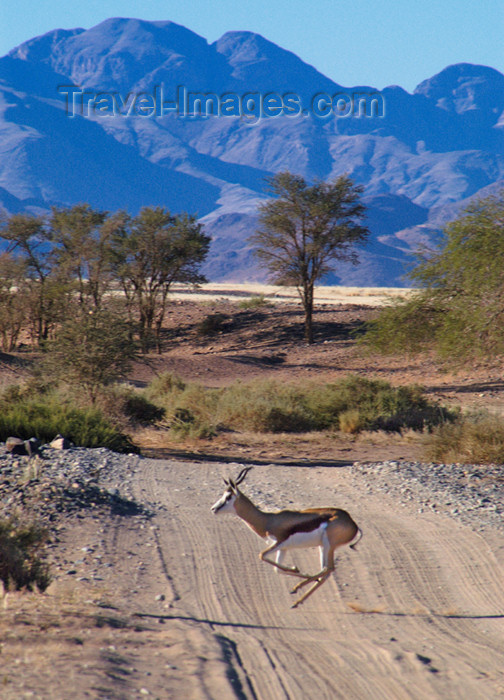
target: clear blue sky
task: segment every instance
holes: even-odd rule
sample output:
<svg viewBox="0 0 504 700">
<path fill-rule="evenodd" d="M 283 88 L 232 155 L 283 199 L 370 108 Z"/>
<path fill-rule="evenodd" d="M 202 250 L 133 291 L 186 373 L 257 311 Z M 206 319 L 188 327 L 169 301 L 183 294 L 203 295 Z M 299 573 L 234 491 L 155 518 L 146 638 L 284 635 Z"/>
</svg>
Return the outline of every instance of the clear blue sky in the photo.
<svg viewBox="0 0 504 700">
<path fill-rule="evenodd" d="M 172 20 L 198 33 L 211 42 L 229 30 L 247 30 L 257 32 L 295 54 L 335 81 L 346 86 L 371 85 L 379 89 L 392 84 L 400 85 L 410 92 L 422 80 L 432 76 L 448 65 L 460 62 L 480 63 L 504 71 L 504 0 L 366 0 L 176 0 L 30 0 L 0 0 L 0 55 L 28 39 L 56 28 L 90 27 L 109 17 L 134 17 L 151 20 Z"/>
</svg>

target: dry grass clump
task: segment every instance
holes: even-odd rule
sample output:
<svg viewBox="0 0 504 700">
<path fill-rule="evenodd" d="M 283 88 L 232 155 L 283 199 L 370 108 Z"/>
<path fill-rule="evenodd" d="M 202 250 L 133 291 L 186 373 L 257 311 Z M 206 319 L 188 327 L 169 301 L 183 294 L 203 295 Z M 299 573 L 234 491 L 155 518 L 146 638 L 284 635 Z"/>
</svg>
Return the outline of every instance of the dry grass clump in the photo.
<svg viewBox="0 0 504 700">
<path fill-rule="evenodd" d="M 364 422 L 358 409 L 350 409 L 339 414 L 339 429 L 344 433 L 353 435 L 361 432 L 364 426 Z"/>
<path fill-rule="evenodd" d="M 462 415 L 456 422 L 442 424 L 435 428 L 426 439 L 426 456 L 433 461 L 449 463 L 475 463 L 479 464 L 488 463 L 504 463 L 504 421 L 501 416 L 487 412 L 475 412 Z"/>
<path fill-rule="evenodd" d="M 267 300 L 264 294 L 260 294 L 258 295 L 253 295 L 248 298 L 243 300 L 238 303 L 238 308 L 245 310 L 254 310 L 262 308 L 272 306 L 271 301 Z"/>
<path fill-rule="evenodd" d="M 17 518 L 0 519 L 0 579 L 5 590 L 26 588 L 31 591 L 35 585 L 41 592 L 46 589 L 50 582 L 49 570 L 47 565 L 41 558 L 42 550 L 47 541 L 48 533 L 44 528 L 34 523 L 26 522 Z"/>
<path fill-rule="evenodd" d="M 216 401 L 218 390 L 206 389 L 196 384 L 186 384 L 181 379 L 169 372 L 165 372 L 154 379 L 149 385 L 144 393 L 145 398 L 162 409 L 164 417 L 160 423 L 163 426 L 168 426 L 175 437 L 185 437 L 204 438 L 213 436 L 215 432 L 215 415 Z"/>
</svg>

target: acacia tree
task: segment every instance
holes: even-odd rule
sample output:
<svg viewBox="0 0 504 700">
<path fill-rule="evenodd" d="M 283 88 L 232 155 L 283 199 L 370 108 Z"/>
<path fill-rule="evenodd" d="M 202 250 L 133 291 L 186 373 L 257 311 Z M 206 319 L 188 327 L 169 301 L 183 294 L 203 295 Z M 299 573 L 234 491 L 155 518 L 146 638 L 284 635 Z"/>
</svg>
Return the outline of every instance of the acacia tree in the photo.
<svg viewBox="0 0 504 700">
<path fill-rule="evenodd" d="M 17 258 L 25 266 L 25 278 L 23 288 L 23 296 L 26 301 L 28 321 L 31 327 L 32 335 L 40 345 L 46 340 L 53 325 L 59 317 L 64 306 L 63 298 L 66 294 L 68 286 L 63 278 L 54 271 L 53 267 L 50 232 L 43 217 L 27 214 L 15 214 L 9 218 L 0 230 L 0 237 L 9 242 L 7 252 Z"/>
<path fill-rule="evenodd" d="M 454 220 L 445 227 L 441 241 L 435 250 L 424 252 L 409 276 L 420 289 L 412 296 L 400 300 L 382 311 L 376 320 L 369 324 L 363 341 L 374 349 L 389 353 L 404 352 L 414 353 L 426 350 L 434 350 L 442 358 L 450 362 L 470 362 L 478 358 L 490 359 L 504 355 L 504 190 L 495 195 L 475 200 Z"/>
<path fill-rule="evenodd" d="M 211 238 L 204 234 L 202 225 L 197 223 L 195 217 L 187 214 L 173 215 L 162 207 L 153 208 L 147 207 L 142 209 L 137 217 L 131 218 L 122 212 L 117 215 L 114 245 L 115 260 L 114 269 L 124 291 L 129 309 L 138 313 L 140 337 L 143 351 L 147 351 L 153 333 L 160 353 L 160 334 L 166 311 L 167 298 L 171 285 L 175 282 L 200 283 L 206 280 L 198 271 L 208 252 Z"/>
<path fill-rule="evenodd" d="M 348 261 L 356 264 L 357 258 L 353 246 L 364 241 L 368 234 L 368 229 L 359 223 L 364 218 L 364 208 L 359 199 L 362 188 L 356 185 L 346 176 L 340 176 L 333 182 L 319 182 L 309 185 L 302 177 L 285 171 L 268 179 L 269 191 L 275 198 L 259 206 L 259 229 L 248 239 L 256 248 L 255 253 L 269 271 L 271 281 L 277 284 L 296 286 L 301 298 L 305 315 L 305 338 L 308 343 L 313 343 L 313 312 L 315 283 L 329 272 L 334 261 Z"/>
<path fill-rule="evenodd" d="M 54 247 L 53 252 L 54 263 L 65 277 L 75 279 L 80 305 L 100 308 L 103 297 L 111 283 L 110 244 L 112 236 L 112 229 L 107 223 L 108 213 L 94 210 L 87 204 L 80 204 L 69 208 L 61 208 L 53 207 L 49 222 L 49 233 Z"/>
<path fill-rule="evenodd" d="M 46 344 L 46 354 L 42 365 L 45 372 L 85 391 L 92 404 L 95 403 L 101 389 L 127 376 L 137 356 L 137 349 L 131 338 L 129 323 L 111 310 L 103 309 L 85 310 L 79 304 L 57 331 L 53 340 Z"/>
<path fill-rule="evenodd" d="M 22 330 L 26 322 L 28 310 L 26 300 L 26 265 L 23 259 L 14 257 L 11 253 L 3 252 L 0 256 L 0 340 L 2 348 L 6 351 L 13 351 L 17 344 Z"/>
<path fill-rule="evenodd" d="M 199 283 L 206 280 L 198 270 L 207 255 L 211 239 L 204 234 L 202 225 L 198 224 L 195 217 L 185 213 L 175 216 L 163 208 L 145 208 L 134 218 L 121 211 L 112 215 L 94 210 L 85 203 L 69 208 L 53 208 L 50 216 L 44 218 L 25 214 L 12 215 L 0 228 L 0 237 L 8 242 L 7 255 L 0 266 L 0 296 L 5 301 L 14 301 L 12 275 L 18 270 L 16 303 L 22 299 L 26 309 L 25 322 L 31 326 L 32 335 L 42 346 L 56 326 L 68 316 L 68 304 L 76 296 L 81 311 L 102 309 L 104 296 L 116 280 L 124 291 L 131 322 L 137 315 L 142 346 L 145 351 L 153 334 L 160 351 L 160 334 L 166 310 L 168 292 L 173 282 Z M 14 327 L 3 332 L 2 327 L 0 333 L 5 346 L 16 340 L 10 333 L 19 334 Z"/>
</svg>

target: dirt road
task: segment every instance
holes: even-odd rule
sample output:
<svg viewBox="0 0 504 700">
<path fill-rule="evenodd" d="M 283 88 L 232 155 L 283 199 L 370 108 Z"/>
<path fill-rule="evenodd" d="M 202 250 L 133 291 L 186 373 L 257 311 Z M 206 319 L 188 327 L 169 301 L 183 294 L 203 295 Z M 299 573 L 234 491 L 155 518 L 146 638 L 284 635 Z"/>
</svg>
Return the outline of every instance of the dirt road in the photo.
<svg viewBox="0 0 504 700">
<path fill-rule="evenodd" d="M 256 467 L 242 487 L 254 501 L 266 508 L 334 505 L 348 509 L 366 533 L 357 551 L 341 551 L 334 577 L 299 609 L 290 610 L 292 578 L 276 574 L 273 568 L 257 560 L 262 543 L 237 517 L 213 515 L 209 509 L 223 487 L 221 477 L 236 473 L 238 466 L 174 464 L 151 461 L 144 463 L 144 483 L 137 494 L 166 506 L 157 520 L 156 545 L 166 571 L 169 596 L 166 624 L 175 619 L 184 627 L 186 654 L 200 660 L 187 682 L 185 697 L 279 699 L 334 698 L 376 699 L 425 698 L 504 698 L 504 595 L 501 540 L 476 533 L 439 514 L 419 514 L 414 506 L 407 510 L 390 500 L 362 495 L 361 485 L 340 468 Z M 318 553 L 314 550 L 295 554 L 303 570 L 317 570 Z"/>
<path fill-rule="evenodd" d="M 292 611 L 291 580 L 257 559 L 263 542 L 236 517 L 212 515 L 210 508 L 223 490 L 222 476 L 237 475 L 240 466 L 141 459 L 132 480 L 124 485 L 138 501 L 152 503 L 157 509 L 153 519 L 113 516 L 104 519 L 89 514 L 67 526 L 59 544 L 60 574 L 45 596 L 24 597 L 4 605 L 0 650 L 2 665 L 0 698 L 78 699 L 83 698 L 132 699 L 150 697 L 165 700 L 304 700 L 308 698 L 358 700 L 492 698 L 504 697 L 504 544 L 501 531 L 475 531 L 435 512 L 419 513 L 415 503 L 402 506 L 389 495 L 368 495 L 361 477 L 344 467 L 256 466 L 242 488 L 261 508 L 270 509 L 334 505 L 348 509 L 365 533 L 356 551 L 340 550 L 335 575 L 301 607 Z M 296 552 L 296 561 L 302 569 L 317 571 L 317 551 Z"/>
</svg>

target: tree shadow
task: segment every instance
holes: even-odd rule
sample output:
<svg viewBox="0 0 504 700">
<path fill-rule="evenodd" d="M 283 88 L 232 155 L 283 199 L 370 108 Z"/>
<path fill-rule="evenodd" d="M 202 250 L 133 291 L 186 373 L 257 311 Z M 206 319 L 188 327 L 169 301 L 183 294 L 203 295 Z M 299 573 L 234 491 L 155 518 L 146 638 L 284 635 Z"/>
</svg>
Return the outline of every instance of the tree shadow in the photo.
<svg viewBox="0 0 504 700">
<path fill-rule="evenodd" d="M 171 448 L 143 448 L 141 456 L 152 459 L 169 460 L 173 459 L 198 463 L 203 462 L 263 466 L 267 466 L 273 464 L 280 466 L 299 467 L 318 467 L 339 468 L 351 466 L 355 461 L 351 459 L 347 460 L 337 460 L 301 458 L 297 459 L 275 457 L 270 459 L 251 458 L 240 455 L 224 455 L 198 451 L 196 452 L 190 450 Z"/>
<path fill-rule="evenodd" d="M 157 614 L 151 613 L 134 612 L 132 616 L 144 619 L 167 620 L 176 620 L 200 623 L 209 625 L 211 628 L 216 627 L 228 627 L 246 629 L 294 631 L 301 631 L 305 628 L 298 628 L 290 626 L 287 627 L 279 625 L 265 625 L 254 623 L 239 622 L 226 620 L 222 621 L 206 618 L 200 618 L 195 616 L 187 615 Z"/>
<path fill-rule="evenodd" d="M 180 324 L 176 328 L 164 329 L 161 334 L 163 347 L 168 349 L 182 342 L 191 342 L 197 345 L 208 345 L 213 339 L 232 338 L 243 348 L 244 335 L 248 346 L 258 345 L 262 347 L 277 348 L 305 343 L 304 328 L 304 313 L 300 306 L 285 306 L 279 305 L 268 309 L 222 310 L 222 312 L 212 312 L 204 318 Z M 314 312 L 314 344 L 326 341 L 353 341 L 363 329 L 363 319 L 359 318 L 347 321 L 340 321 L 334 318 L 340 313 L 350 311 L 346 306 L 336 309 L 317 308 Z M 360 307 L 351 308 L 359 317 L 365 310 Z"/>
<path fill-rule="evenodd" d="M 367 609 L 363 608 L 359 605 L 354 605 L 347 603 L 353 612 L 346 611 L 345 614 L 352 614 L 373 615 L 391 617 L 419 618 L 454 619 L 482 620 L 487 619 L 504 619 L 504 613 L 491 613 L 487 614 L 469 613 L 459 613 L 450 611 L 442 612 L 420 611 L 390 611 L 379 609 Z"/>
<path fill-rule="evenodd" d="M 440 391 L 440 388 L 443 392 L 466 393 L 482 393 L 487 392 L 500 393 L 504 392 L 504 381 L 498 380 L 494 381 L 488 381 L 476 382 L 469 384 L 443 384 L 442 387 L 430 386 L 424 388 L 427 393 L 436 393 Z"/>
</svg>

